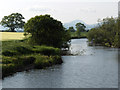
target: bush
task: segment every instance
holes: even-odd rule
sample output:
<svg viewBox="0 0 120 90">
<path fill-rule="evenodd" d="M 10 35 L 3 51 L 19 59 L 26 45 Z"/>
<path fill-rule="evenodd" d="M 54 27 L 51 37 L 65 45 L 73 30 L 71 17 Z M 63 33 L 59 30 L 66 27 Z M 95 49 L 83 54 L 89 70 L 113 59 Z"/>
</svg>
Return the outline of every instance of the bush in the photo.
<svg viewBox="0 0 120 90">
<path fill-rule="evenodd" d="M 49 56 L 51 57 L 45 56 L 41 56 L 41 55 L 37 57 L 35 63 L 35 68 L 40 69 L 51 66 L 56 64 L 60 64 L 63 63 L 63 62 L 60 56 L 56 55 L 57 56 Z"/>
<path fill-rule="evenodd" d="M 21 54 L 29 54 L 33 52 L 33 51 L 27 48 L 22 46 L 17 46 L 19 47 L 15 47 L 14 50 Z"/>
<path fill-rule="evenodd" d="M 34 57 L 26 56 L 22 57 L 18 57 L 18 58 L 13 60 L 12 63 L 16 64 L 17 65 L 22 65 L 20 66 L 28 65 L 34 63 L 35 59 Z"/>
<path fill-rule="evenodd" d="M 36 58 L 35 64 L 35 68 L 40 69 L 44 68 L 48 66 L 50 66 L 48 57 L 46 56 L 40 56 Z"/>
<path fill-rule="evenodd" d="M 4 51 L 3 50 L 2 55 L 7 56 L 11 56 L 16 55 L 16 52 L 10 51 L 6 50 L 8 51 Z"/>
<path fill-rule="evenodd" d="M 17 58 L 13 57 L 2 56 L 2 64 L 8 64 L 12 63 L 13 60 Z"/>
<path fill-rule="evenodd" d="M 51 56 L 52 60 L 53 58 L 53 63 L 55 64 L 59 64 L 63 63 L 62 58 L 61 60 L 61 56 L 55 55 L 57 56 Z"/>
<path fill-rule="evenodd" d="M 60 49 L 46 46 L 35 46 L 33 50 L 34 52 L 43 54 L 44 55 L 49 55 L 47 56 L 54 55 L 60 55 Z"/>
<path fill-rule="evenodd" d="M 14 67 L 17 67 L 13 64 L 9 64 L 5 65 L 3 63 L 2 68 L 2 75 L 3 77 L 7 75 L 9 75 L 15 72 L 16 68 Z"/>
</svg>

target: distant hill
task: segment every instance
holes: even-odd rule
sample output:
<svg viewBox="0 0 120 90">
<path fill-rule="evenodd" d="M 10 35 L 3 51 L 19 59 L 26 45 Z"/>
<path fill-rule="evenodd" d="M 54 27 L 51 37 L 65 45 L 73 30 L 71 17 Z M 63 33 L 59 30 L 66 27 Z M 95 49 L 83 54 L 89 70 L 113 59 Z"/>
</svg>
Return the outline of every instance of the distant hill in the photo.
<svg viewBox="0 0 120 90">
<path fill-rule="evenodd" d="M 80 20 L 76 20 L 72 21 L 68 23 L 64 23 L 64 27 L 68 29 L 69 27 L 73 26 L 75 28 L 73 29 L 77 29 L 75 27 L 76 23 L 82 22 L 80 23 L 82 23 L 86 26 L 86 30 L 93 28 L 97 26 L 97 24 L 92 24 L 90 25 L 85 23 L 84 21 Z"/>
</svg>

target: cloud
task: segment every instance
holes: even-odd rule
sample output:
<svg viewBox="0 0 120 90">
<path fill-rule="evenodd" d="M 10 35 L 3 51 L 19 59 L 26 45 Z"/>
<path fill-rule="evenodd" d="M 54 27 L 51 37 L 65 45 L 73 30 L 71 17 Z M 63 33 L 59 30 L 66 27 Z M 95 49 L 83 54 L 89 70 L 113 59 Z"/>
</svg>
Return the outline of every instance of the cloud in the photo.
<svg viewBox="0 0 120 90">
<path fill-rule="evenodd" d="M 92 8 L 80 8 L 80 11 L 84 13 L 96 13 L 96 10 Z"/>
<path fill-rule="evenodd" d="M 35 12 L 48 12 L 52 10 L 53 9 L 51 9 L 47 7 L 38 6 L 34 6 L 27 9 L 30 11 Z"/>
</svg>

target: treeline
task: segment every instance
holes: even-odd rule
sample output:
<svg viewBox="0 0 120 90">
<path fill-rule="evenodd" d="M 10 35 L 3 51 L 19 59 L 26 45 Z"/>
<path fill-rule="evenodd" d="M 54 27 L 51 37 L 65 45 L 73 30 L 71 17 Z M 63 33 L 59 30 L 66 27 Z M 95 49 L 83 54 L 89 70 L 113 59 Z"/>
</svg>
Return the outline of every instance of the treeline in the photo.
<svg viewBox="0 0 120 90">
<path fill-rule="evenodd" d="M 75 27 L 76 25 L 75 29 L 76 27 L 76 31 L 73 26 L 69 27 L 67 30 L 70 34 L 71 35 L 71 39 L 78 38 L 86 38 L 87 34 L 88 31 L 84 29 L 87 27 L 82 23 L 78 22 L 80 23 L 76 23 Z"/>
<path fill-rule="evenodd" d="M 3 18 L 0 24 L 5 27 L 9 28 L 8 32 L 9 31 L 14 32 L 19 28 L 24 28 L 24 32 L 25 38 L 22 40 L 3 41 L 2 42 L 2 66 L 2 77 L 4 77 L 12 74 L 19 71 L 27 70 L 37 68 L 37 69 L 41 69 L 54 65 L 63 63 L 61 56 L 62 54 L 61 48 L 66 47 L 68 48 L 70 46 L 66 44 L 70 41 L 70 36 L 69 32 L 64 29 L 63 24 L 59 21 L 55 19 L 49 15 L 41 15 L 30 18 L 26 23 L 23 21 L 24 17 L 19 13 L 12 13 L 11 15 L 5 16 Z"/>
<path fill-rule="evenodd" d="M 24 29 L 24 35 L 27 36 L 27 35 L 29 36 L 28 41 L 29 44 L 38 45 L 45 45 L 54 47 L 61 48 L 63 44 L 68 42 L 70 39 L 70 35 L 68 31 L 66 31 L 61 22 L 62 21 L 59 21 L 55 19 L 49 15 L 45 14 L 47 15 L 41 15 L 33 17 L 30 19 L 25 23 L 24 19 L 26 19 L 21 15 L 23 14 L 17 13 L 13 13 L 11 14 L 3 17 L 0 23 L 1 25 L 8 28 L 8 30 L 6 31 L 12 32 L 16 32 L 18 28 L 19 29 Z"/>
<path fill-rule="evenodd" d="M 92 44 L 98 45 L 96 44 L 110 47 L 118 47 L 119 49 L 120 45 L 120 26 L 119 28 L 120 22 L 120 18 L 116 18 L 110 17 L 112 18 L 106 18 L 102 20 L 99 20 L 99 22 L 98 27 L 94 28 L 91 29 L 88 33 L 88 39 L 91 43 Z"/>
</svg>

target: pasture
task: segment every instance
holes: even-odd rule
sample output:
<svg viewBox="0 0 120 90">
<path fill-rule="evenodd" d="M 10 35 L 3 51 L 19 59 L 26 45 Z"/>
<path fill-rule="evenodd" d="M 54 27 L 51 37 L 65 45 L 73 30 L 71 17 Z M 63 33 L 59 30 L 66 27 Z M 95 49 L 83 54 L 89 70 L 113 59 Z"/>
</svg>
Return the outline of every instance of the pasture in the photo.
<svg viewBox="0 0 120 90">
<path fill-rule="evenodd" d="M 25 33 L 21 32 L 0 32 L 0 41 L 13 40 L 20 40 L 24 38 L 26 36 L 22 35 Z"/>
</svg>

